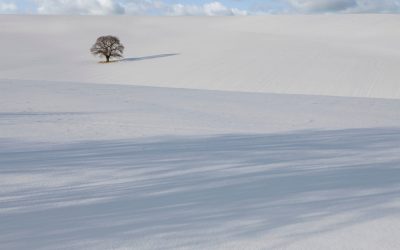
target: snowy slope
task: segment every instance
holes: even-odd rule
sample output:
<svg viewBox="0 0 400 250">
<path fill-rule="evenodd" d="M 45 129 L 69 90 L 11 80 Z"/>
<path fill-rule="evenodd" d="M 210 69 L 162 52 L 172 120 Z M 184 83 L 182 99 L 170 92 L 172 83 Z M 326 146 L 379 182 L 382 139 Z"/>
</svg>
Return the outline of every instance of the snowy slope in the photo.
<svg viewBox="0 0 400 250">
<path fill-rule="evenodd" d="M 7 79 L 45 80 L 126 84 L 171 87 L 259 92 L 371 97 L 400 98 L 399 72 L 400 58 L 400 34 L 398 30 L 400 23 L 400 15 L 341 15 L 295 16 L 231 17 L 206 18 L 202 17 L 71 17 L 47 16 L 12 16 L 2 15 L 0 19 L 0 47 L 9 49 L 2 52 L 2 59 L 0 63 L 0 78 Z M 111 65 L 99 65 L 89 53 L 89 49 L 97 37 L 106 34 L 118 35 L 126 46 L 125 61 Z"/>
<path fill-rule="evenodd" d="M 75 83 L 10 80 L 0 80 L 0 111 L 2 116 L 0 138 L 25 139 L 37 141 L 72 141 L 106 139 L 117 139 L 162 136 L 232 134 L 249 133 L 265 133 L 284 132 L 296 130 L 327 130 L 363 128 L 399 127 L 400 123 L 400 100 L 365 98 L 353 98 L 295 95 L 244 93 L 240 92 L 212 91 L 117 85 Z"/>
<path fill-rule="evenodd" d="M 3 81 L 0 86 L 0 246 L 5 249 L 269 249 L 397 249 L 400 245 L 399 237 L 400 231 L 400 183 L 400 100 L 227 92 L 60 82 L 24 81 Z"/>
</svg>

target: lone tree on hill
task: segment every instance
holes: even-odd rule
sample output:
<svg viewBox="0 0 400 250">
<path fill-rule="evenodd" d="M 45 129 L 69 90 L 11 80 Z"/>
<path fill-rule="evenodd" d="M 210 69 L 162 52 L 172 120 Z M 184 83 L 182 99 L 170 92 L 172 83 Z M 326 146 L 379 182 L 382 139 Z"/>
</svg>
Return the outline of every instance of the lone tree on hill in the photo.
<svg viewBox="0 0 400 250">
<path fill-rule="evenodd" d="M 109 62 L 111 57 L 117 58 L 121 58 L 124 50 L 124 46 L 120 43 L 120 41 L 117 37 L 109 35 L 107 36 L 102 36 L 97 39 L 95 44 L 91 47 L 90 51 L 93 55 L 97 56 L 104 57 L 106 58 L 106 62 Z"/>
</svg>

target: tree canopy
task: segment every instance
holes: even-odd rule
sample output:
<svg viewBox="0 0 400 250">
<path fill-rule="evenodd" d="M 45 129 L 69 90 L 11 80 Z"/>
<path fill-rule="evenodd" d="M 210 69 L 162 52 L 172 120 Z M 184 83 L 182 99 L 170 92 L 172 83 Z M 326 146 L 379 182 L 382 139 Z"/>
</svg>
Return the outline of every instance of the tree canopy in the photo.
<svg viewBox="0 0 400 250">
<path fill-rule="evenodd" d="M 96 56 L 105 57 L 107 62 L 109 62 L 111 57 L 112 58 L 119 58 L 123 57 L 124 46 L 121 44 L 119 38 L 109 35 L 107 36 L 102 36 L 98 38 L 97 39 L 95 43 L 91 48 L 90 51 L 92 54 Z"/>
</svg>

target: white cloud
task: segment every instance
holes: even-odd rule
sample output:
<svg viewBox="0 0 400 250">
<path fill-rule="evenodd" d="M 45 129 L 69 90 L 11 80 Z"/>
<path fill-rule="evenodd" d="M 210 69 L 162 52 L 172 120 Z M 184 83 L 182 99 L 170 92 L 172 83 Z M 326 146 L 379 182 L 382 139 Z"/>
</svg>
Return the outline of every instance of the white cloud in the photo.
<svg viewBox="0 0 400 250">
<path fill-rule="evenodd" d="M 356 0 L 288 0 L 289 4 L 296 10 L 302 12 L 317 12 L 336 11 L 340 11 L 355 7 L 357 3 L 356 4 Z"/>
<path fill-rule="evenodd" d="M 345 13 L 386 13 L 384 12 L 396 13 L 400 12 L 400 0 L 286 0 L 286 3 L 290 6 L 291 12 L 298 13 L 330 13 L 334 12 Z"/>
<path fill-rule="evenodd" d="M 16 4 L 11 2 L 9 3 L 0 3 L 0 13 L 13 13 L 17 11 L 17 9 L 18 9 Z"/>
<path fill-rule="evenodd" d="M 170 15 L 174 15 L 178 16 L 183 15 L 200 15 L 202 12 L 201 8 L 199 6 L 193 5 L 192 5 L 175 4 L 168 8 L 167 14 Z"/>
<path fill-rule="evenodd" d="M 96 15 L 119 14 L 123 14 L 125 10 L 121 4 L 116 1 L 112 0 L 36 0 L 37 6 L 37 12 L 40 14 L 83 14 Z"/>
<path fill-rule="evenodd" d="M 178 16 L 181 15 L 196 15 L 217 16 L 224 16 L 243 15 L 247 15 L 247 11 L 241 10 L 234 8 L 229 8 L 225 6 L 219 2 L 210 2 L 212 3 L 207 3 L 203 5 L 191 5 L 175 4 L 169 7 L 168 10 L 167 14 L 172 15 Z"/>
<path fill-rule="evenodd" d="M 252 15 L 274 13 L 272 14 L 287 13 L 304 13 L 308 14 L 317 13 L 400 13 L 400 0 L 268 0 L 231 0 L 232 2 L 239 1 L 252 3 L 248 10 L 235 8 L 230 7 L 227 3 L 225 5 L 217 0 L 208 0 L 211 2 L 201 4 L 194 0 L 192 2 L 175 0 L 174 2 L 163 0 L 29 0 L 37 4 L 34 12 L 41 14 L 74 14 L 107 15 L 125 14 L 132 15 L 198 15 L 214 16 L 221 15 Z M 1 0 L 9 3 L 0 3 L 0 13 L 12 13 L 18 11 L 16 4 L 17 0 Z"/>
<path fill-rule="evenodd" d="M 181 15 L 205 15 L 209 16 L 226 15 L 247 15 L 246 11 L 241 10 L 234 8 L 229 8 L 218 2 L 211 2 L 203 5 L 187 4 L 168 4 L 160 0 L 36 0 L 37 8 L 37 12 L 40 14 L 83 14 L 98 15 L 121 14 L 144 15 L 149 14 L 172 15 L 176 16 Z"/>
<path fill-rule="evenodd" d="M 165 6 L 165 5 L 162 1 L 152 0 L 126 0 L 123 5 L 126 14 L 137 15 L 151 14 L 151 13 L 155 12 L 159 13 L 160 12 L 164 12 Z"/>
<path fill-rule="evenodd" d="M 356 8 L 352 9 L 350 9 L 351 12 L 368 13 L 399 13 L 400 11 L 400 0 L 381 0 L 377 1 L 371 0 L 356 0 L 357 4 Z"/>
<path fill-rule="evenodd" d="M 245 11 L 241 11 L 237 9 L 228 8 L 220 3 L 221 2 L 214 2 L 206 4 L 203 7 L 204 14 L 210 16 L 225 15 L 245 15 L 246 13 Z"/>
</svg>

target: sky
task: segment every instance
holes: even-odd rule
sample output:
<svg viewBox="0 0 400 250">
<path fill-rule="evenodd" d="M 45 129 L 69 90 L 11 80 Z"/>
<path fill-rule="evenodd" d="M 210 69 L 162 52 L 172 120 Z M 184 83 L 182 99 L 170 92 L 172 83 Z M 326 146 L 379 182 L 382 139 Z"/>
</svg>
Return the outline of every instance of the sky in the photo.
<svg viewBox="0 0 400 250">
<path fill-rule="evenodd" d="M 204 15 L 208 16 L 231 15 L 253 15 L 276 14 L 310 14 L 333 13 L 400 13 L 400 0 L 0 0 L 0 14 L 36 14 L 99 15 L 167 15 L 171 16 L 184 15 Z"/>
</svg>

